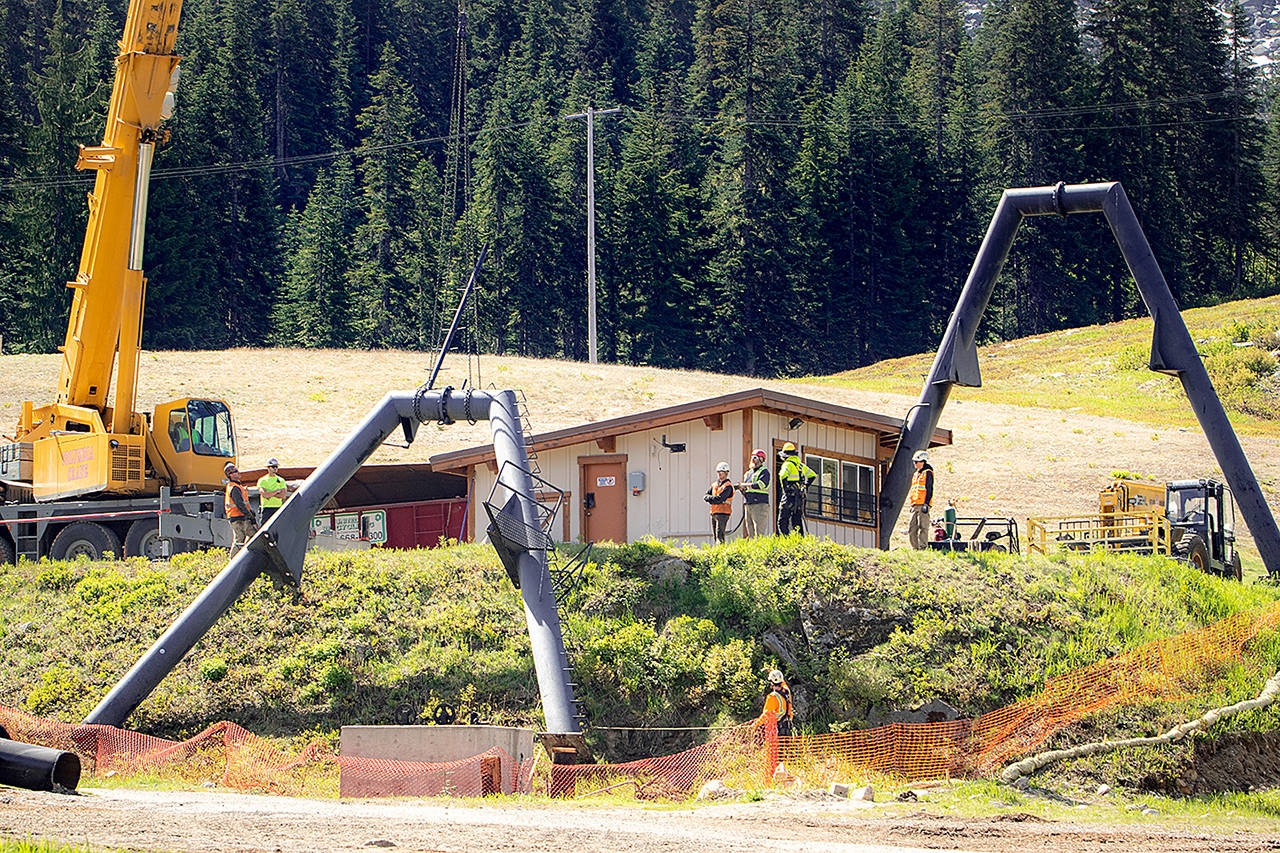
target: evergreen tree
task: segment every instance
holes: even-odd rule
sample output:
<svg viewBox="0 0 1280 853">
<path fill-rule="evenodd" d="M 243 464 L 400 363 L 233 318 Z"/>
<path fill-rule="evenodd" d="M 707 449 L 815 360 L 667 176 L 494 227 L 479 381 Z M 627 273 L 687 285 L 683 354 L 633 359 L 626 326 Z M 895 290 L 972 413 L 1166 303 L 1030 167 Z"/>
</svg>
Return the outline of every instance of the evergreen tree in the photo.
<svg viewBox="0 0 1280 853">
<path fill-rule="evenodd" d="M 585 132 L 568 114 L 621 102 L 626 111 L 597 121 L 595 142 L 599 335 L 604 358 L 775 375 L 848 366 L 935 346 L 1002 188 L 1095 180 L 1123 181 L 1174 292 L 1185 306 L 1280 290 L 1280 130 L 1264 140 L 1263 101 L 1243 12 L 1237 3 L 1223 16 L 1206 0 L 989 0 L 971 37 L 958 0 L 632 0 L 389 0 L 186 0 L 176 51 L 184 57 L 171 142 L 158 150 L 151 192 L 144 343 L 152 347 L 219 347 L 274 338 L 317 345 L 431 346 L 450 313 L 480 241 L 493 241 L 477 300 L 481 347 L 534 355 L 585 357 Z M 97 142 L 125 3 L 105 0 L 0 0 L 0 26 L 11 34 L 0 54 L 0 224 L 0 330 L 8 347 L 49 349 L 61 342 L 91 176 L 72 173 L 76 145 Z M 1033 218 L 1016 243 L 981 332 L 1000 337 L 1133 316 L 1142 304 L 1101 217 Z M 450 62 L 462 12 L 466 14 L 466 142 L 445 148 L 455 78 Z M 333 151 L 360 147 L 347 163 L 332 163 Z M 461 164 L 474 153 L 473 180 Z"/>
<path fill-rule="evenodd" d="M 30 82 L 39 122 L 28 131 L 26 165 L 18 175 L 23 179 L 7 214 L 14 231 L 14 254 L 4 276 L 3 290 L 10 294 L 6 344 L 30 351 L 51 351 L 63 341 L 71 299 L 67 282 L 75 278 L 88 214 L 83 195 L 88 181 L 68 181 L 80 144 L 96 144 L 101 138 L 107 88 L 100 85 L 94 60 L 99 51 L 72 30 L 59 4 L 45 33 L 48 52 Z"/>
<path fill-rule="evenodd" d="M 348 347 L 357 341 L 357 300 L 349 289 L 350 249 L 359 217 L 356 199 L 354 170 L 349 159 L 343 158 L 320 170 L 316 184 L 304 208 L 290 213 L 286 224 L 284 245 L 286 256 L 284 279 L 279 299 L 272 314 L 273 339 L 278 345 L 313 347 Z"/>
<path fill-rule="evenodd" d="M 824 367 L 854 365 L 857 361 L 856 338 L 848 333 L 855 308 L 852 298 L 855 291 L 848 286 L 840 250 L 846 243 L 844 237 L 849 214 L 848 163 L 842 144 L 841 122 L 833 106 L 834 97 L 812 92 L 806 103 L 798 158 L 790 180 L 796 205 L 791 238 L 799 253 L 791 272 L 791 291 L 797 304 L 807 307 L 797 317 L 800 333 L 809 343 L 809 363 L 800 366 L 807 371 L 819 371 Z M 821 86 L 815 81 L 812 90 Z"/>
<path fill-rule="evenodd" d="M 1151 101 L 1160 97 L 1153 89 L 1154 59 L 1148 48 L 1143 0 L 1100 0 L 1084 32 L 1095 43 L 1095 97 L 1100 107 L 1087 145 L 1096 176 L 1121 182 L 1140 216 L 1153 216 L 1146 204 L 1158 204 L 1156 193 L 1163 193 L 1165 180 L 1158 171 L 1162 156 L 1154 146 L 1150 127 Z M 1118 321 L 1130 315 L 1140 303 L 1133 280 L 1118 250 L 1099 252 L 1100 282 L 1094 301 L 1096 320 Z M 1159 258 L 1158 233 L 1147 234 Z M 1156 232 L 1157 219 L 1147 218 L 1148 232 Z"/>
<path fill-rule="evenodd" d="M 1266 187 L 1262 169 L 1265 126 L 1259 116 L 1259 106 L 1257 73 L 1252 62 L 1252 43 L 1247 16 L 1239 0 L 1231 3 L 1228 31 L 1228 62 L 1226 84 L 1221 112 L 1227 120 L 1215 128 L 1225 155 L 1225 169 L 1218 170 L 1218 194 L 1220 215 L 1214 222 L 1216 235 L 1221 242 L 1224 271 L 1230 276 L 1218 286 L 1221 296 L 1237 298 L 1252 290 L 1248 265 L 1252 256 L 1264 245 L 1257 212 L 1261 209 Z"/>
<path fill-rule="evenodd" d="M 617 208 L 610 241 L 620 261 L 617 321 L 617 357 L 630 362 L 669 366 L 693 365 L 702 331 L 701 319 L 709 310 L 705 291 L 694 282 L 697 275 L 694 223 L 691 216 L 695 192 L 672 165 L 674 145 L 660 118 L 649 110 L 632 118 L 624 138 L 617 178 Z"/>
<path fill-rule="evenodd" d="M 351 90 L 350 31 L 353 25 L 348 0 L 281 0 L 271 8 L 270 99 L 272 119 L 272 150 L 279 163 L 300 155 L 315 155 L 348 145 L 353 140 L 350 131 Z M 315 176 L 315 169 L 307 165 L 281 165 L 276 170 L 279 198 L 287 209 L 304 200 Z"/>
<path fill-rule="evenodd" d="M 573 25 L 572 35 L 578 60 L 576 71 L 594 84 L 600 99 L 596 103 L 607 101 L 623 102 L 629 100 L 636 73 L 638 40 L 644 6 L 637 0 L 579 0 L 580 4 Z"/>
<path fill-rule="evenodd" d="M 841 238 L 834 256 L 844 278 L 828 310 L 846 326 L 848 357 L 858 365 L 921 349 L 928 331 L 928 295 L 924 275 L 929 259 L 915 227 L 915 201 L 921 197 L 920 182 L 927 169 L 924 141 L 911 118 L 917 109 L 907 85 L 906 16 L 902 11 L 886 10 L 879 17 L 855 68 L 836 96 L 835 109 L 844 130 L 841 183 L 848 190 L 837 206 L 845 211 Z"/>
<path fill-rule="evenodd" d="M 855 61 L 863 39 L 872 4 L 856 0 L 798 0 L 793 13 L 796 23 L 795 41 L 801 73 L 806 83 L 816 83 L 819 91 L 829 95 L 838 87 Z"/>
<path fill-rule="evenodd" d="M 532 51 L 526 51 L 500 70 L 496 93 L 487 113 L 475 164 L 477 220 L 481 232 L 491 243 L 492 262 L 480 307 L 481 316 L 486 318 L 484 334 L 498 352 L 512 351 L 524 355 L 548 355 L 561 353 L 560 330 L 555 327 L 559 306 L 547 261 L 555 256 L 552 188 L 542 153 L 553 143 L 547 106 L 542 100 L 528 101 L 526 93 L 533 88 L 525 70 Z"/>
<path fill-rule="evenodd" d="M 383 49 L 381 65 L 370 82 L 371 102 L 356 119 L 365 152 L 360 162 L 363 222 L 357 227 L 350 285 L 361 315 L 359 341 L 362 346 L 403 346 L 416 344 L 421 336 L 416 323 L 420 310 L 416 302 L 418 291 L 411 283 L 410 271 L 423 248 L 410 242 L 409 227 L 414 220 L 418 201 L 412 192 L 412 179 L 418 158 L 417 152 L 401 143 L 416 136 L 414 124 L 418 111 L 412 92 L 399 72 L 397 55 L 389 43 Z"/>
<path fill-rule="evenodd" d="M 996 179 L 1006 187 L 1026 187 L 1078 181 L 1084 135 L 1074 116 L 1076 107 L 1088 98 L 1088 82 L 1075 19 L 1075 0 L 1014 0 L 993 22 L 995 26 L 989 78 L 993 108 L 994 153 L 1002 167 Z M 998 298 L 1014 303 L 1014 325 L 1002 331 L 1010 335 L 1039 332 L 1069 324 L 1075 310 L 1088 301 L 1087 288 L 1078 273 L 1090 246 L 1099 243 L 1097 224 L 1078 217 L 1061 222 L 1037 222 L 1023 230 L 1006 266 L 1006 289 Z"/>
<path fill-rule="evenodd" d="M 174 144 L 156 162 L 167 167 L 224 165 L 212 173 L 161 182 L 154 194 L 153 239 L 148 241 L 150 283 L 144 341 L 154 347 L 220 347 L 262 343 L 269 329 L 271 308 L 280 265 L 278 246 L 279 223 L 271 169 L 239 165 L 269 163 L 269 116 L 258 96 L 258 80 L 267 79 L 260 59 L 265 53 L 257 22 L 267 17 L 257 0 L 206 0 L 192 11 L 191 29 L 198 34 L 201 48 L 189 54 L 172 129 Z"/>
<path fill-rule="evenodd" d="M 795 70 L 794 18 L 784 0 L 747 0 L 741 3 L 712 1 L 700 17 L 696 37 L 699 82 L 714 101 L 719 118 L 710 126 L 708 144 L 714 154 L 703 187 L 708 210 L 705 223 L 710 235 L 707 281 L 714 293 L 713 318 L 719 335 L 705 339 L 706 362 L 719 368 L 755 374 L 794 370 L 803 355 L 795 312 L 778 310 L 794 303 L 788 288 L 793 249 L 787 240 L 793 207 L 786 178 L 794 158 L 795 137 L 783 117 L 793 114 L 802 82 Z M 724 339 L 735 342 L 736 346 L 722 346 Z"/>
<path fill-rule="evenodd" d="M 977 208 L 978 195 L 988 178 L 990 169 L 980 137 L 981 109 L 974 48 L 963 27 L 962 8 L 952 0 L 920 0 L 911 6 L 908 25 L 910 54 L 907 78 L 920 139 L 928 144 L 921 165 L 921 185 L 928 188 L 929 204 L 915 205 L 917 251 L 932 261 L 922 266 L 929 293 L 929 340 L 939 338 L 957 298 L 981 237 L 983 212 Z"/>
</svg>

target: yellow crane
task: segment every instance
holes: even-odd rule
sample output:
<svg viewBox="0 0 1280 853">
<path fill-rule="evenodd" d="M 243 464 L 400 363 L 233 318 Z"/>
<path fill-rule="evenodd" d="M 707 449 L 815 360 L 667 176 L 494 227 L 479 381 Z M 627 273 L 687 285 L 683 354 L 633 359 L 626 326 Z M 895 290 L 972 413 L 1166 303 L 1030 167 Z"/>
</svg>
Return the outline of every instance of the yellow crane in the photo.
<svg viewBox="0 0 1280 853">
<path fill-rule="evenodd" d="M 95 187 L 88 197 L 89 216 L 78 273 L 67 285 L 74 290 L 55 401 L 44 406 L 24 401 L 13 441 L 0 446 L 0 558 L 89 555 L 125 551 L 158 556 L 157 539 L 168 534 L 216 542 L 207 519 L 216 513 L 216 501 L 168 503 L 168 496 L 221 488 L 225 463 L 235 460 L 235 436 L 230 411 L 223 400 L 182 398 L 157 405 L 151 415 L 135 410 L 145 287 L 142 262 L 150 175 L 155 148 L 168 137 L 161 125 L 172 113 L 180 57 L 173 52 L 181 10 L 181 0 L 130 0 L 103 137 L 100 146 L 81 146 L 76 168 L 96 171 Z M 162 533 L 164 513 L 194 512 L 207 521 Z"/>
<path fill-rule="evenodd" d="M 37 502 L 87 495 L 157 494 L 162 483 L 178 490 L 220 487 L 224 465 L 236 456 L 230 411 L 222 400 L 181 399 L 158 405 L 152 417 L 135 411 L 142 320 L 146 281 L 141 270 L 149 180 L 155 147 L 165 139 L 160 123 L 171 114 L 180 58 L 173 51 L 181 8 L 181 0 L 131 0 L 117 59 L 117 70 L 101 146 L 81 147 L 76 167 L 97 171 L 79 270 L 68 286 L 75 291 L 63 347 L 56 402 L 40 407 L 24 402 L 15 440 L 32 443 L 32 491 Z"/>
</svg>

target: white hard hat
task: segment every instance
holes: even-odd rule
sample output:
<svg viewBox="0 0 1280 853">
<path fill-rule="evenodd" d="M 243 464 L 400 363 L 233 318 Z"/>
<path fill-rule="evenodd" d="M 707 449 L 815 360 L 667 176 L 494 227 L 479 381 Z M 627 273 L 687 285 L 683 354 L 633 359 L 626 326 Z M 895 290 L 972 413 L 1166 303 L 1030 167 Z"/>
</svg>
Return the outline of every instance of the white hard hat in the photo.
<svg viewBox="0 0 1280 853">
<path fill-rule="evenodd" d="M 772 684 L 781 684 L 783 681 L 783 674 L 778 669 L 774 669 L 769 672 L 767 677 L 769 682 Z"/>
<path fill-rule="evenodd" d="M 913 454 L 913 462 L 923 462 L 927 461 L 927 452 L 923 450 L 919 450 Z"/>
<path fill-rule="evenodd" d="M 716 472 L 728 472 L 731 470 L 730 466 L 727 462 L 722 461 L 716 465 Z"/>
<path fill-rule="evenodd" d="M 278 460 L 274 458 L 270 458 L 266 463 L 267 467 L 278 467 L 279 465 Z"/>
</svg>

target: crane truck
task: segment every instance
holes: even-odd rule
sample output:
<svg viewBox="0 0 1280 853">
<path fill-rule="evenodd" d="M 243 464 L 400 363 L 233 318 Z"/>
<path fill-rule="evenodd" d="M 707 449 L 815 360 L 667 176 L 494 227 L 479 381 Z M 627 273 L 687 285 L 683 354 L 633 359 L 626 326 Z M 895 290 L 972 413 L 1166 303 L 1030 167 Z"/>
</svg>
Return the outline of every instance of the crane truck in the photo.
<svg viewBox="0 0 1280 853">
<path fill-rule="evenodd" d="M 0 559 L 121 555 L 161 556 L 169 539 L 220 544 L 229 540 L 220 497 L 224 465 L 236 459 L 235 434 L 229 409 L 223 400 L 183 398 L 157 405 L 152 413 L 136 411 L 137 381 L 146 282 L 142 267 L 149 180 L 155 150 L 168 136 L 161 123 L 171 116 L 180 58 L 173 51 L 181 9 L 181 0 L 130 0 L 102 142 L 80 148 L 76 168 L 96 172 L 79 270 L 69 285 L 73 293 L 55 401 L 45 405 L 23 402 L 15 432 L 0 444 Z"/>
</svg>

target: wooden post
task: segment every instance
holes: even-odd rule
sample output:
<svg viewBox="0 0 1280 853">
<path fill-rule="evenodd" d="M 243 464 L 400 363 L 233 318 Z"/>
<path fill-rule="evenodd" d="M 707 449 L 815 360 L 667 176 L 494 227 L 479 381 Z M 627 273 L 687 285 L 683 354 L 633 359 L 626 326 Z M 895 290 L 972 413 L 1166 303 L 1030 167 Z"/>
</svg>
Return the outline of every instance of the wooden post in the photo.
<svg viewBox="0 0 1280 853">
<path fill-rule="evenodd" d="M 501 774 L 501 757 L 494 755 L 481 756 L 480 764 L 481 784 L 481 796 L 489 796 L 502 793 Z"/>
</svg>

